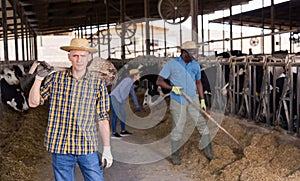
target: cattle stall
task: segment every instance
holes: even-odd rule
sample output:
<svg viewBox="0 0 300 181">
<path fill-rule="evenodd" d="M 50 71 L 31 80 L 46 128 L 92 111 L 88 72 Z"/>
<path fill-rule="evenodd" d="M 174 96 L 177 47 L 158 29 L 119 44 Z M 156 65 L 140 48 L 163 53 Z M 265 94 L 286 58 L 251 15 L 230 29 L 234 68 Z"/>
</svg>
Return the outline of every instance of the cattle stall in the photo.
<svg viewBox="0 0 300 181">
<path fill-rule="evenodd" d="M 225 113 L 238 116 L 254 122 L 272 127 L 277 129 L 284 130 L 292 134 L 299 135 L 299 90 L 298 83 L 300 75 L 299 72 L 299 63 L 294 61 L 299 57 L 293 56 L 288 56 L 285 58 L 278 58 L 267 55 L 261 56 L 247 56 L 224 58 L 218 58 L 221 68 L 218 69 L 218 74 L 225 76 L 225 82 L 219 79 L 217 85 L 224 85 L 223 91 L 226 89 L 224 96 L 227 98 L 226 108 Z M 215 88 L 220 90 L 220 86 Z"/>
<path fill-rule="evenodd" d="M 269 55 L 259 55 L 255 56 L 244 55 L 242 56 L 230 56 L 225 58 L 220 56 L 216 57 L 216 59 L 211 61 L 199 59 L 202 71 L 206 72 L 210 89 L 209 94 L 211 97 L 211 103 L 212 111 L 222 111 L 226 115 L 237 116 L 252 122 L 284 131 L 297 135 L 299 134 L 299 102 L 298 98 L 300 94 L 297 88 L 299 63 L 295 63 L 296 56 L 292 56 L 288 55 L 287 58 L 280 58 Z M 162 101 L 168 94 L 160 92 L 155 85 L 156 77 L 166 61 L 170 60 L 170 58 L 160 58 L 153 56 L 139 56 L 123 66 L 118 66 L 119 72 L 118 79 L 124 77 L 130 68 L 140 68 L 142 72 L 142 79 L 135 85 L 146 90 L 144 101 L 144 105 L 155 105 L 158 103 L 149 101 L 152 99 Z"/>
</svg>

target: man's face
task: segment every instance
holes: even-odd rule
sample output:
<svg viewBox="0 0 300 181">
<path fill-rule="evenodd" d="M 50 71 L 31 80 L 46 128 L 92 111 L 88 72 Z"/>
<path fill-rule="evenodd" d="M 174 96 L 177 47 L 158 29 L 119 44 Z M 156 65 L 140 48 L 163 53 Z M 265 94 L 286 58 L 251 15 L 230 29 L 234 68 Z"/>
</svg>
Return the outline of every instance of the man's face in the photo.
<svg viewBox="0 0 300 181">
<path fill-rule="evenodd" d="M 184 53 L 183 57 L 185 61 L 189 62 L 193 60 L 197 57 L 197 50 L 195 49 L 188 49 L 183 51 Z"/>
<path fill-rule="evenodd" d="M 89 52 L 80 50 L 71 50 L 68 55 L 68 57 L 72 64 L 72 69 L 77 72 L 85 71 L 86 69 L 87 64 L 91 57 Z M 73 73 L 75 73 L 74 71 Z"/>
<path fill-rule="evenodd" d="M 192 56 L 195 58 L 196 56 L 197 58 L 197 50 L 195 49 L 187 49 L 186 51 Z"/>
</svg>

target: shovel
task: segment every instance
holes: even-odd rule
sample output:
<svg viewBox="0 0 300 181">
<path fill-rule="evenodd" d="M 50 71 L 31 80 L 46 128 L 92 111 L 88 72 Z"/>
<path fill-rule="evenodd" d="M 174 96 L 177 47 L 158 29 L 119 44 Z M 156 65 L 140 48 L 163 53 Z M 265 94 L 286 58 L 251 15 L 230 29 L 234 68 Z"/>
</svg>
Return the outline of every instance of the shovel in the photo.
<svg viewBox="0 0 300 181">
<path fill-rule="evenodd" d="M 236 139 L 224 128 L 217 122 L 204 110 L 200 108 L 200 105 L 199 105 L 192 100 L 187 94 L 182 91 L 181 90 L 181 95 L 185 97 L 188 101 L 189 102 L 197 108 L 206 118 L 214 123 L 219 128 L 231 138 L 241 149 L 244 149 L 244 146 Z"/>
</svg>

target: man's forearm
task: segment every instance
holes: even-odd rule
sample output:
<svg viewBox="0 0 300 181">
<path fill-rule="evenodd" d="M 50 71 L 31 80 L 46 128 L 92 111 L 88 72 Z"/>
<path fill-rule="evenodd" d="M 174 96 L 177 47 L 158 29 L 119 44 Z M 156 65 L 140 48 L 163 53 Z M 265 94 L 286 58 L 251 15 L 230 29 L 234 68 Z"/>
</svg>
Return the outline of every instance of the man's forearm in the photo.
<svg viewBox="0 0 300 181">
<path fill-rule="evenodd" d="M 29 93 L 29 95 L 28 102 L 30 107 L 37 107 L 39 105 L 40 101 L 40 90 L 41 82 L 43 81 L 39 80 L 36 79 L 34 82 L 34 83 Z"/>
<path fill-rule="evenodd" d="M 110 146 L 110 128 L 109 121 L 107 120 L 102 120 L 104 121 L 99 121 L 99 128 L 100 134 L 102 138 L 103 146 Z"/>
<path fill-rule="evenodd" d="M 196 84 L 198 93 L 199 94 L 199 98 L 202 99 L 204 98 L 203 87 L 202 82 L 200 80 L 196 80 Z"/>
<path fill-rule="evenodd" d="M 172 88 L 172 86 L 165 82 L 163 78 L 160 76 L 158 76 L 158 78 L 156 82 L 157 85 L 162 87 L 162 88 L 171 90 Z"/>
</svg>

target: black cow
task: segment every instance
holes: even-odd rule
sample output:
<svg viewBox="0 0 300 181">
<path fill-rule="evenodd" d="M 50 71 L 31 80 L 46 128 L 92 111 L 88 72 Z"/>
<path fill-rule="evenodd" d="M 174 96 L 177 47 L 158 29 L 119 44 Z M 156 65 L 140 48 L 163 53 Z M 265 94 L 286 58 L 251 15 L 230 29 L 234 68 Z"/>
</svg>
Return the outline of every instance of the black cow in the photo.
<svg viewBox="0 0 300 181">
<path fill-rule="evenodd" d="M 1 75 L 1 79 L 0 83 L 1 87 L 1 98 L 2 102 L 11 107 L 15 110 L 21 112 L 25 111 L 29 109 L 24 93 L 21 89 L 19 77 L 23 76 L 23 73 L 21 68 L 19 68 L 23 66 L 19 65 L 18 66 L 14 66 L 12 69 L 8 68 L 9 67 L 4 68 L 3 72 Z"/>
</svg>

